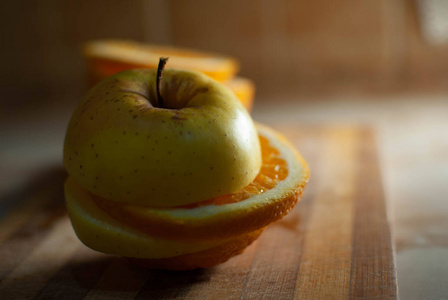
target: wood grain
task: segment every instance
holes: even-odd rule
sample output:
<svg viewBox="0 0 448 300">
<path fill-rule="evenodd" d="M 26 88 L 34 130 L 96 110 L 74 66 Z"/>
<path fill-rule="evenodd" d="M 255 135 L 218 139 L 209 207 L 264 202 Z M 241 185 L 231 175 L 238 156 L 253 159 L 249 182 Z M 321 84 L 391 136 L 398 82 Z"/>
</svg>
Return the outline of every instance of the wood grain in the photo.
<svg viewBox="0 0 448 300">
<path fill-rule="evenodd" d="M 258 240 L 242 254 L 215 268 L 185 272 L 152 271 L 137 268 L 124 259 L 109 256 L 89 250 L 76 239 L 64 210 L 63 198 L 60 193 L 62 179 L 51 181 L 40 190 L 31 189 L 30 194 L 22 195 L 23 204 L 10 208 L 1 221 L 0 232 L 4 232 L 0 241 L 0 299 L 310 299 L 329 298 L 346 299 L 397 299 L 396 271 L 390 231 L 382 188 L 374 136 L 369 129 L 349 126 L 315 127 L 301 127 L 291 124 L 275 126 L 286 135 L 302 153 L 310 164 L 311 178 L 303 199 L 290 215 L 269 227 Z M 34 212 L 30 213 L 27 205 L 34 205 Z"/>
</svg>

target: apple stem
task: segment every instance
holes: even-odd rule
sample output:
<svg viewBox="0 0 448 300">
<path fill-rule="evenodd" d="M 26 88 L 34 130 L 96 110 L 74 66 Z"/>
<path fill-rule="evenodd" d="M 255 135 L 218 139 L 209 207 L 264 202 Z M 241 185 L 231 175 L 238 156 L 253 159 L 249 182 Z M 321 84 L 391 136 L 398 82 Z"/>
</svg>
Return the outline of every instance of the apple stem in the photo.
<svg viewBox="0 0 448 300">
<path fill-rule="evenodd" d="M 158 66 L 157 71 L 156 89 L 158 101 L 158 106 L 161 108 L 165 108 L 163 99 L 160 92 L 161 88 L 161 81 L 163 73 L 164 68 L 169 58 L 160 57 Z"/>
</svg>

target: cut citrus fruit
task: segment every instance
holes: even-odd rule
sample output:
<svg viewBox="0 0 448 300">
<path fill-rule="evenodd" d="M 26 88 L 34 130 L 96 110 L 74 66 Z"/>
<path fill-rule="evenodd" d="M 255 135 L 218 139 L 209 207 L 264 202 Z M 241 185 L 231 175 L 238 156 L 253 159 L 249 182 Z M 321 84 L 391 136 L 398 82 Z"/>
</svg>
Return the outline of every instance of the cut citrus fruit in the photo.
<svg viewBox="0 0 448 300">
<path fill-rule="evenodd" d="M 131 41 L 115 40 L 99 40 L 87 43 L 84 48 L 84 54 L 88 61 L 89 65 L 89 69 L 93 72 L 94 78 L 100 76 L 100 77 L 109 76 L 127 69 L 144 68 L 157 68 L 160 57 L 169 57 L 170 61 L 170 67 L 174 68 L 199 71 L 218 81 L 224 81 L 233 78 L 237 72 L 239 67 L 238 62 L 232 58 L 214 54 L 187 49 L 163 46 L 150 45 Z"/>
<path fill-rule="evenodd" d="M 163 46 L 147 45 L 148 44 L 119 40 L 99 40 L 87 43 L 84 47 L 83 52 L 87 60 L 89 77 L 88 86 L 92 87 L 100 81 L 119 72 L 130 69 L 145 68 L 157 68 L 158 63 L 160 56 L 165 56 L 169 57 L 170 68 L 194 70 L 202 72 L 212 78 L 221 82 L 233 91 L 248 110 L 250 110 L 253 102 L 255 87 L 252 81 L 248 79 L 240 77 L 235 77 L 239 67 L 238 62 L 231 58 L 213 54 L 186 49 Z"/>
<path fill-rule="evenodd" d="M 107 253 L 130 257 L 150 259 L 142 264 L 157 268 L 178 269 L 189 269 L 199 267 L 207 267 L 221 262 L 243 251 L 251 242 L 257 238 L 263 228 L 286 215 L 300 199 L 308 179 L 309 172 L 305 161 L 283 137 L 273 130 L 265 126 L 257 124 L 262 149 L 263 163 L 260 173 L 253 182 L 238 192 L 187 206 L 167 208 L 155 208 L 132 204 L 116 203 L 92 194 L 71 178 L 67 180 L 65 190 L 68 210 L 75 230 L 80 240 L 93 249 Z"/>
</svg>

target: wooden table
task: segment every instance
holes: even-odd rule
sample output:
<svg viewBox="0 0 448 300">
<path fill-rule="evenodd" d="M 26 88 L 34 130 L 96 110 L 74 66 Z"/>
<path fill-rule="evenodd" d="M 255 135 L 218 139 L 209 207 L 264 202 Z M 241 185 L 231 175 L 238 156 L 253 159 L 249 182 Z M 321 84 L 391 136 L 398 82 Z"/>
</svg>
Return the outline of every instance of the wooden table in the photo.
<svg viewBox="0 0 448 300">
<path fill-rule="evenodd" d="M 397 298 L 396 268 L 379 167 L 375 136 L 370 128 L 354 126 L 313 126 L 305 127 L 288 122 L 274 126 L 286 135 L 302 153 L 310 165 L 311 178 L 302 200 L 289 216 L 269 227 L 258 240 L 242 254 L 215 268 L 185 272 L 149 271 L 132 266 L 126 260 L 94 252 L 82 245 L 74 234 L 64 208 L 62 186 L 65 176 L 61 166 L 43 169 L 27 184 L 3 196 L 0 205 L 0 299 L 190 299 L 320 299 L 333 298 L 342 299 Z"/>
</svg>

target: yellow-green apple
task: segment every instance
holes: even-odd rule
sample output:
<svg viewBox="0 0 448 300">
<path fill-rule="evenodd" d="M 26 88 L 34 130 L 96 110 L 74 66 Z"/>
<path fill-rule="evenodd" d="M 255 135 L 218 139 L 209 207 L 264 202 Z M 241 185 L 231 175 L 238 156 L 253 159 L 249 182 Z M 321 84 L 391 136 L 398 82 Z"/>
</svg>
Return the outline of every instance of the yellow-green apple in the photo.
<svg viewBox="0 0 448 300">
<path fill-rule="evenodd" d="M 201 73 L 166 68 L 160 81 L 162 68 L 146 70 L 130 70 L 119 73 L 104 80 L 91 89 L 75 110 L 67 130 L 64 148 L 64 164 L 70 176 L 93 194 L 115 201 L 162 207 L 187 205 L 234 192 L 249 184 L 259 172 L 261 164 L 261 152 L 257 132 L 249 114 L 233 93 L 225 86 Z"/>
</svg>

